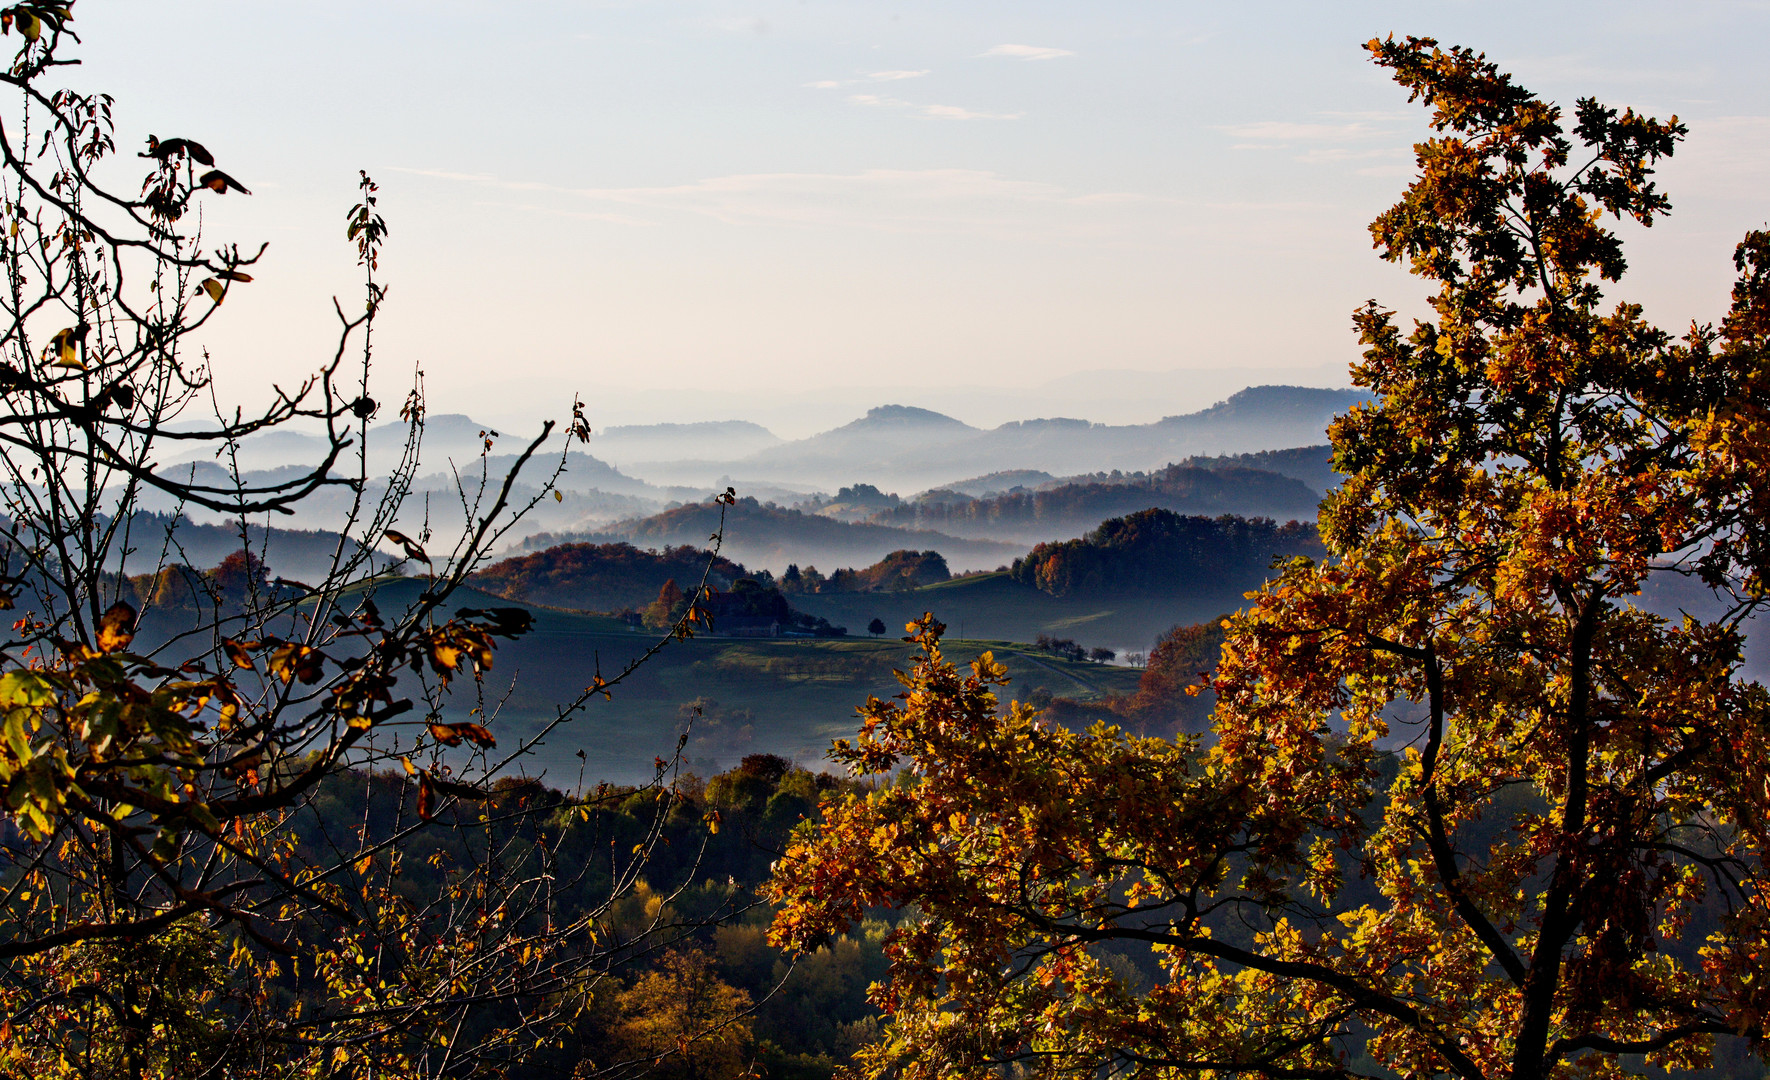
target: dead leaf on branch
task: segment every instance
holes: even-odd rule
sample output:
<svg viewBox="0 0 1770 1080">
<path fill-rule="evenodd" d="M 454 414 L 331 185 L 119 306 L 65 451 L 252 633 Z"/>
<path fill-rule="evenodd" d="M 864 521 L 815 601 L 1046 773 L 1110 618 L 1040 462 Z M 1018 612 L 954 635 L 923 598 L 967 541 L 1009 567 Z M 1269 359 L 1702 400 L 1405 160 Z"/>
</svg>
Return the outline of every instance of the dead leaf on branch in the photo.
<svg viewBox="0 0 1770 1080">
<path fill-rule="evenodd" d="M 324 656 L 318 649 L 295 642 L 284 642 L 277 646 L 269 661 L 270 672 L 288 684 L 297 679 L 305 684 L 311 685 L 319 682 L 323 675 Z"/>
<path fill-rule="evenodd" d="M 399 531 L 389 529 L 384 532 L 386 539 L 402 548 L 408 558 L 431 565 L 431 560 L 424 550 L 418 543 Z"/>
<path fill-rule="evenodd" d="M 245 648 L 236 641 L 230 638 L 224 638 L 221 644 L 224 651 L 236 668 L 247 670 L 254 670 L 254 665 Z"/>
<path fill-rule="evenodd" d="M 116 652 L 127 648 L 134 638 L 137 618 L 137 611 L 126 602 L 119 601 L 106 610 L 100 619 L 97 629 L 97 644 L 100 651 L 106 653 Z"/>
<path fill-rule="evenodd" d="M 79 349 L 91 327 L 85 322 L 80 322 L 76 326 L 64 328 L 52 336 L 45 352 L 45 357 L 54 356 L 52 367 L 84 370 L 87 366 L 79 359 Z"/>
<path fill-rule="evenodd" d="M 206 188 L 223 195 L 230 189 L 249 195 L 250 191 L 229 175 L 219 170 L 212 169 L 198 178 L 197 183 L 199 187 Z"/>
<path fill-rule="evenodd" d="M 458 746 L 465 740 L 483 748 L 493 748 L 496 744 L 495 738 L 489 730 L 480 724 L 468 722 L 449 724 L 429 722 L 427 726 L 430 733 L 438 742 L 451 747 Z"/>
<path fill-rule="evenodd" d="M 417 811 L 421 820 L 428 822 L 434 819 L 438 798 L 444 796 L 471 801 L 481 801 L 489 794 L 482 789 L 472 785 L 444 779 L 427 770 L 419 773 L 419 789 Z"/>
<path fill-rule="evenodd" d="M 198 164 L 214 166 L 214 159 L 204 146 L 194 141 L 179 137 L 160 140 L 150 134 L 148 138 L 148 150 L 137 156 L 157 159 L 165 163 L 175 156 L 187 156 Z"/>
</svg>

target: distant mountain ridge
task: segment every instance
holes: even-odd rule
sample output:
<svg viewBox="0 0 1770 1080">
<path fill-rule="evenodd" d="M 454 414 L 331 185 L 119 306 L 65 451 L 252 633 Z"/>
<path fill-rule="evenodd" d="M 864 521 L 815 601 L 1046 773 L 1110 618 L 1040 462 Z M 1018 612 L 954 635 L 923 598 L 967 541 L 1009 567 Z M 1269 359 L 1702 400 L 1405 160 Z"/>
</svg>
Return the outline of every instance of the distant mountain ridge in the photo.
<svg viewBox="0 0 1770 1080">
<path fill-rule="evenodd" d="M 873 513 L 865 519 L 875 524 L 944 532 L 954 536 L 1017 540 L 1032 543 L 1082 534 L 1106 519 L 1154 508 L 1190 515 L 1314 519 L 1321 494 L 1302 481 L 1276 472 L 1233 465 L 1210 467 L 1179 463 L 1134 479 L 1046 484 L 1036 490 L 1011 492 L 980 499 L 937 500 L 932 494 Z"/>
<path fill-rule="evenodd" d="M 959 538 L 941 533 L 866 523 L 851 523 L 762 503 L 753 498 L 741 498 L 726 510 L 722 555 L 752 567 L 781 572 L 790 564 L 823 564 L 827 567 L 869 565 L 900 549 L 935 549 L 958 569 L 987 568 L 1004 565 L 1028 549 L 1026 544 Z M 704 546 L 720 522 L 720 506 L 707 502 L 677 507 L 646 518 L 619 522 L 594 532 L 532 535 L 520 545 L 523 551 L 538 551 L 566 542 L 605 544 L 627 542 L 643 548 L 669 548 L 683 545 Z"/>
<path fill-rule="evenodd" d="M 1316 493 L 1323 494 L 1339 485 L 1344 478 L 1332 467 L 1332 446 L 1320 445 L 1210 457 L 1197 456 L 1181 464 L 1211 469 L 1244 468 L 1266 471 L 1299 480 Z"/>
<path fill-rule="evenodd" d="M 1319 493 L 1336 482 L 1320 444 L 1329 420 L 1369 396 L 1360 391 L 1283 386 L 1246 387 L 1210 408 L 1141 425 L 1108 425 L 1064 417 L 1018 420 L 985 430 L 933 410 L 899 404 L 877 405 L 858 418 L 801 440 L 783 441 L 765 428 L 747 421 L 630 425 L 595 434 L 587 446 L 574 443 L 560 479 L 564 500 L 539 500 L 521 531 L 623 538 L 614 525 L 699 500 L 729 485 L 745 493 L 791 505 L 814 492 L 864 485 L 908 493 L 939 486 L 975 497 L 1071 482 L 1106 482 L 1110 472 L 1149 473 L 1173 463 L 1249 467 L 1298 479 Z M 427 416 L 414 495 L 442 493 L 442 500 L 416 498 L 410 511 L 446 533 L 463 525 L 453 489 L 456 476 L 477 477 L 484 465 L 495 485 L 528 442 L 527 434 L 495 429 L 461 413 Z M 248 473 L 290 469 L 319 460 L 326 442 L 314 433 L 278 432 L 242 440 L 232 461 Z M 1191 512 L 1306 516 L 1298 496 L 1267 491 L 1252 500 L 1206 497 L 1200 485 L 1187 503 L 1161 498 L 1154 503 Z M 368 429 L 370 487 L 397 462 L 406 442 L 404 425 L 390 420 Z M 319 494 L 303 508 L 299 524 L 306 528 L 338 528 L 351 503 L 343 488 Z M 564 438 L 559 432 L 532 462 L 512 496 L 533 503 Z M 720 448 L 746 453 L 699 460 L 611 462 L 613 456 L 666 450 L 699 452 Z M 198 471 L 208 480 L 223 476 L 223 463 L 204 453 L 160 466 L 168 476 Z M 883 547 L 838 545 L 845 561 L 904 547 L 941 546 L 935 538 L 904 536 Z M 1129 505 L 1116 501 L 1092 514 L 1128 511 Z M 355 461 L 340 460 L 340 473 L 355 472 Z M 953 549 L 961 565 L 978 564 Z"/>
<path fill-rule="evenodd" d="M 894 404 L 873 407 L 859 418 L 806 438 L 784 442 L 761 425 L 739 420 L 618 426 L 596 434 L 575 455 L 581 476 L 595 476 L 598 489 L 627 495 L 692 476 L 688 487 L 699 489 L 724 474 L 743 480 L 820 485 L 828 489 L 860 481 L 898 490 L 924 488 L 960 476 L 1019 471 L 1067 475 L 1116 469 L 1141 472 L 1194 456 L 1238 455 L 1321 444 L 1329 420 L 1370 397 L 1362 390 L 1256 385 L 1196 413 L 1169 415 L 1149 425 L 1110 425 L 1063 417 L 1017 420 L 986 430 L 930 409 Z M 459 467 L 485 453 L 503 459 L 527 443 L 526 433 L 502 432 L 460 413 L 427 416 L 421 449 L 422 473 L 444 471 L 445 460 Z M 242 440 L 236 454 L 241 469 L 258 470 L 319 461 L 326 442 L 317 434 L 281 431 Z M 370 471 L 385 471 L 404 445 L 404 425 L 394 420 L 369 428 Z M 205 453 L 168 461 L 172 465 L 213 457 Z"/>
<path fill-rule="evenodd" d="M 1147 470 L 1197 455 L 1230 455 L 1320 444 L 1330 420 L 1370 397 L 1365 391 L 1282 386 L 1248 387 L 1205 410 L 1140 425 L 1109 425 L 1062 417 L 1013 421 L 985 431 L 931 410 L 899 406 L 879 406 L 859 419 L 808 438 L 782 443 L 728 463 L 733 476 L 839 485 L 861 481 L 898 489 L 926 487 L 959 475 L 1016 470 L 1044 471 L 1057 475 L 1110 470 Z M 642 476 L 662 463 L 635 463 L 632 468 Z"/>
<path fill-rule="evenodd" d="M 621 425 L 593 431 L 589 443 L 590 453 L 617 466 L 635 461 L 670 459 L 712 459 L 741 457 L 780 444 L 783 440 L 765 427 L 748 421 L 730 420 L 681 423 L 661 423 L 642 425 Z"/>
<path fill-rule="evenodd" d="M 1372 398 L 1368 392 L 1350 389 L 1332 389 L 1277 385 L 1250 386 L 1198 412 L 1164 417 L 1158 425 L 1178 425 L 1192 423 L 1223 423 L 1253 420 L 1265 423 L 1278 419 L 1286 421 L 1313 424 L 1325 405 L 1331 409 L 1330 415 Z"/>
</svg>

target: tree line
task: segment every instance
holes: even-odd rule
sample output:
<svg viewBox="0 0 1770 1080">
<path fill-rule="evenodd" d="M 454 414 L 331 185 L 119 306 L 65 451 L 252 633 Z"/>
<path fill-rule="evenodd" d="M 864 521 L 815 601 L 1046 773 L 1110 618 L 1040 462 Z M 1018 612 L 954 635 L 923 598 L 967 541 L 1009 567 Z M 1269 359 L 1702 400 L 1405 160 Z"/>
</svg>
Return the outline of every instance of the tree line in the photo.
<svg viewBox="0 0 1770 1080">
<path fill-rule="evenodd" d="M 1260 518 L 1184 516 L 1156 507 L 1105 521 L 1078 540 L 1040 543 L 1009 566 L 1009 575 L 1018 582 L 1058 597 L 1078 592 L 1118 593 L 1135 591 L 1208 592 L 1224 581 L 1257 579 L 1275 558 L 1315 554 L 1323 550 L 1313 523 L 1292 521 L 1282 524 Z"/>
</svg>

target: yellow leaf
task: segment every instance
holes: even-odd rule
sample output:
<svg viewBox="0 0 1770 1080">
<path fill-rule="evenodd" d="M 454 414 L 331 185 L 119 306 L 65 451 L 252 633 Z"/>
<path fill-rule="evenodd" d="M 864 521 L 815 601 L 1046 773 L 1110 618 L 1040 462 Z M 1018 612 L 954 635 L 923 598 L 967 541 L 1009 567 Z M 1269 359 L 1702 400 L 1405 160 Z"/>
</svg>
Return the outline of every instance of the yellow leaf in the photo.
<svg viewBox="0 0 1770 1080">
<path fill-rule="evenodd" d="M 401 757 L 401 764 L 408 775 L 417 775 L 417 770 L 408 757 Z"/>
<path fill-rule="evenodd" d="M 559 490 L 554 490 L 553 495 L 556 502 L 562 502 L 563 496 Z"/>
<path fill-rule="evenodd" d="M 133 607 L 125 602 L 119 601 L 108 609 L 102 616 L 98 626 L 97 643 L 99 650 L 106 653 L 119 651 L 127 647 L 134 638 L 137 613 Z"/>
<path fill-rule="evenodd" d="M 86 331 L 85 323 L 79 326 L 64 328 L 54 335 L 45 351 L 46 355 L 55 354 L 56 359 L 52 366 L 80 370 L 85 370 L 85 365 L 78 359 L 78 345 L 83 338 Z"/>
<path fill-rule="evenodd" d="M 217 304 L 221 303 L 224 297 L 225 287 L 220 281 L 214 278 L 208 278 L 200 283 L 201 289 L 208 294 L 213 301 Z"/>
<path fill-rule="evenodd" d="M 460 745 L 464 738 L 481 747 L 495 747 L 495 737 L 482 725 L 470 723 L 443 724 L 429 721 L 428 729 L 433 738 L 444 745 L 452 747 Z"/>
<path fill-rule="evenodd" d="M 245 648 L 231 638 L 222 638 L 222 648 L 236 668 L 251 670 L 255 667 Z"/>
</svg>

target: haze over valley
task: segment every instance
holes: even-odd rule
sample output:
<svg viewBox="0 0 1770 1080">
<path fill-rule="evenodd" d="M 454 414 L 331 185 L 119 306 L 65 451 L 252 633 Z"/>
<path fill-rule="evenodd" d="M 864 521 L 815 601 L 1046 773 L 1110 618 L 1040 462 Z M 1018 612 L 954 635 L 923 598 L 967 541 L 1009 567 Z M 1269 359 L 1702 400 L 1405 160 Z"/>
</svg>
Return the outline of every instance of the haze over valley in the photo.
<svg viewBox="0 0 1770 1080">
<path fill-rule="evenodd" d="M 569 539 L 626 539 L 655 546 L 705 542 L 706 514 L 688 509 L 730 486 L 746 501 L 734 514 L 725 542 L 741 559 L 779 571 L 789 563 L 872 562 L 894 548 L 940 547 L 957 570 L 994 568 L 1036 542 L 1079 535 L 1108 517 L 1154 506 L 1195 514 L 1309 518 L 1332 477 L 1324 446 L 1327 421 L 1364 397 L 1351 391 L 1252 386 L 1207 409 L 1141 425 L 1107 425 L 1072 419 L 1034 419 L 982 429 L 928 410 L 886 405 L 814 436 L 788 441 L 749 421 L 614 427 L 563 449 L 563 436 L 538 450 L 511 493 L 514 500 L 532 506 L 505 543 L 528 550 Z M 427 417 L 418 474 L 399 528 L 446 538 L 458 533 L 467 517 L 458 490 L 494 489 L 516 462 L 528 439 L 462 415 Z M 317 462 L 326 442 L 319 436 L 281 431 L 241 441 L 227 463 L 208 453 L 160 466 L 166 475 L 220 483 L 232 463 L 249 483 L 273 479 Z M 340 529 L 354 500 L 346 489 L 332 487 L 307 499 L 291 528 Z M 405 449 L 399 424 L 369 429 L 368 483 L 392 469 Z M 538 499 L 540 482 L 557 466 L 560 500 Z M 146 508 L 171 512 L 171 502 L 149 496 Z"/>
</svg>

